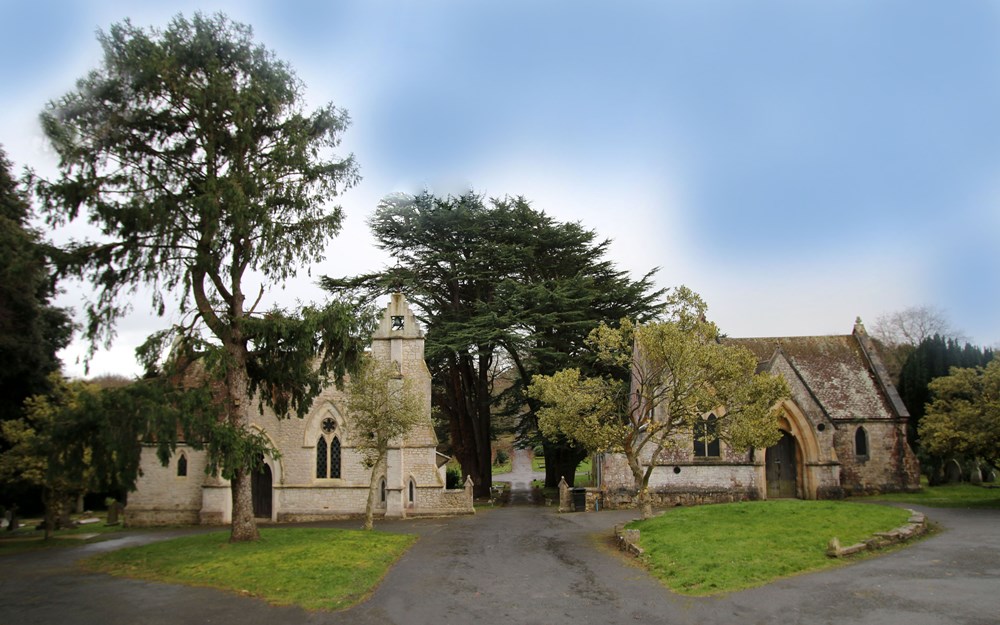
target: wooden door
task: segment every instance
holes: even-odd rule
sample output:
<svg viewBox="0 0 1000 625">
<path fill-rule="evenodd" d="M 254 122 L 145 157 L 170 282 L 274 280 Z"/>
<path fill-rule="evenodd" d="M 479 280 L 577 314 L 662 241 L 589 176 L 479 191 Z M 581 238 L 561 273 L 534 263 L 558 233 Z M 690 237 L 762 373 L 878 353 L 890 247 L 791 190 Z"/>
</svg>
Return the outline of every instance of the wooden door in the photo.
<svg viewBox="0 0 1000 625">
<path fill-rule="evenodd" d="M 767 449 L 765 461 L 767 486 L 767 495 L 768 499 L 781 498 L 793 498 L 797 496 L 797 477 L 795 447 L 795 439 L 787 432 L 783 431 L 781 440 L 774 446 Z"/>
<path fill-rule="evenodd" d="M 272 473 L 270 467 L 266 464 L 262 464 L 260 469 L 252 474 L 251 486 L 252 492 L 253 511 L 256 518 L 265 518 L 270 519 L 272 515 Z"/>
</svg>

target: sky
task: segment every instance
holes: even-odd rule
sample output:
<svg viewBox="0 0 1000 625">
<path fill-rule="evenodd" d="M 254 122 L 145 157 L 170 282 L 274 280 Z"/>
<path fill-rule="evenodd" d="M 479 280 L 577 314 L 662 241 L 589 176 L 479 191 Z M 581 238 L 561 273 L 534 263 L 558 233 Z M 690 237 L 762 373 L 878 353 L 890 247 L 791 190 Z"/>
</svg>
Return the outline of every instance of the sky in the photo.
<svg viewBox="0 0 1000 625">
<path fill-rule="evenodd" d="M 427 189 L 440 195 L 472 189 L 487 196 L 520 195 L 560 221 L 577 221 L 611 239 L 610 258 L 637 277 L 657 266 L 659 286 L 687 285 L 706 298 L 710 316 L 730 337 L 849 334 L 858 315 L 871 327 L 880 315 L 914 306 L 935 307 L 971 342 L 1000 346 L 1000 3 L 973 0 L 699 1 L 490 1 L 452 0 L 187 2 L 0 0 L 0 142 L 15 165 L 51 174 L 57 165 L 36 121 L 45 103 L 73 89 L 75 81 L 102 62 L 96 33 L 128 17 L 137 26 L 164 27 L 174 15 L 221 12 L 253 27 L 256 39 L 290 64 L 304 84 L 308 107 L 332 102 L 352 117 L 340 150 L 354 154 L 364 179 L 340 198 L 347 218 L 324 261 L 303 269 L 296 280 L 268 287 L 269 302 L 286 305 L 323 299 L 315 277 L 350 275 L 383 267 L 390 259 L 374 245 L 365 221 L 385 195 Z M 89 373 L 139 374 L 132 350 L 149 334 L 179 320 L 156 317 L 140 292 L 111 349 L 97 351 Z M 85 344 L 79 339 L 62 354 L 67 374 L 83 376 Z M 80 310 L 86 287 L 68 283 L 58 303 Z"/>
</svg>

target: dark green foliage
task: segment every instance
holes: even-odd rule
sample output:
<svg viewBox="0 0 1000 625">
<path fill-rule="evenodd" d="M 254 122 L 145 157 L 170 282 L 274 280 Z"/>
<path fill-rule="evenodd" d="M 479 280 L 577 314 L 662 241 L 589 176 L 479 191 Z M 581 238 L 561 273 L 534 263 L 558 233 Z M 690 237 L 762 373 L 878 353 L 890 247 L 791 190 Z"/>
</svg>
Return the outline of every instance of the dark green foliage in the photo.
<svg viewBox="0 0 1000 625">
<path fill-rule="evenodd" d="M 446 468 L 446 489 L 454 489 L 461 488 L 463 483 L 461 468 L 450 465 Z"/>
<path fill-rule="evenodd" d="M 254 389 L 280 413 L 304 414 L 320 384 L 352 367 L 366 338 L 354 333 L 368 326 L 343 306 L 263 314 L 256 307 L 268 284 L 294 276 L 302 264 L 322 259 L 329 239 L 341 230 L 342 210 L 330 202 L 359 179 L 353 157 L 339 158 L 332 153 L 349 121 L 346 114 L 329 104 L 307 115 L 303 109 L 302 84 L 287 65 L 253 40 L 251 29 L 220 16 L 195 15 L 190 21 L 179 15 L 163 30 L 142 30 L 125 21 L 98 35 L 105 54 L 101 66 L 78 81 L 76 90 L 49 104 L 41 117 L 44 130 L 60 159 L 60 178 L 54 181 L 37 181 L 36 188 L 55 224 L 74 219 L 83 211 L 108 239 L 70 244 L 60 262 L 64 269 L 91 280 L 96 298 L 88 304 L 86 333 L 93 345 L 114 337 L 114 324 L 130 307 L 129 297 L 140 287 L 151 289 L 154 308 L 164 315 L 169 292 L 180 295 L 180 313 L 188 323 L 171 331 L 204 362 L 206 376 L 217 385 L 217 404 L 230 429 L 215 434 L 227 439 L 224 472 L 234 475 L 234 539 L 255 538 L 247 470 L 256 459 L 257 444 L 250 444 L 246 396 Z M 162 333 L 143 352 L 148 366 L 172 333 Z"/>
<path fill-rule="evenodd" d="M 932 398 L 929 386 L 933 380 L 948 375 L 952 367 L 971 368 L 986 366 L 995 356 L 990 348 L 982 348 L 937 334 L 923 340 L 913 351 L 904 363 L 900 374 L 899 393 L 911 416 L 909 423 L 908 436 L 920 459 L 922 470 L 936 484 L 941 476 L 939 474 L 944 458 L 930 453 L 920 444 L 919 429 L 927 407 Z"/>
<path fill-rule="evenodd" d="M 61 366 L 55 353 L 67 345 L 71 337 L 72 325 L 67 311 L 49 305 L 55 293 L 55 282 L 50 272 L 47 255 L 49 250 L 38 232 L 30 227 L 31 209 L 11 172 L 12 166 L 0 148 L 0 364 L 0 421 L 18 418 L 23 414 L 23 403 L 26 398 L 49 390 L 48 376 Z"/>
<path fill-rule="evenodd" d="M 948 375 L 951 367 L 971 368 L 985 366 L 993 359 L 993 351 L 936 334 L 921 342 L 905 361 L 900 376 L 899 393 L 911 415 L 910 428 L 911 442 L 917 444 L 916 430 L 931 397 L 928 387 L 929 383 L 936 378 Z"/>
<path fill-rule="evenodd" d="M 536 439 L 535 408 L 523 393 L 535 373 L 551 373 L 576 363 L 585 356 L 584 339 L 601 321 L 612 322 L 623 317 L 647 319 L 656 311 L 661 293 L 652 287 L 652 272 L 635 281 L 605 258 L 609 243 L 577 223 L 560 223 L 533 207 L 523 197 L 485 199 L 473 193 L 440 198 L 425 192 L 416 196 L 391 196 L 383 201 L 369 222 L 379 246 L 394 258 L 397 266 L 384 272 L 348 280 L 324 280 L 331 291 L 348 286 L 364 286 L 374 292 L 403 289 L 427 326 L 426 356 L 435 380 L 435 404 L 449 421 L 451 449 L 476 484 L 477 494 L 487 494 L 491 483 L 490 442 L 494 434 L 491 420 L 498 411 L 521 415 L 522 444 Z M 560 469 L 570 477 L 586 452 L 565 440 L 564 444 L 546 442 L 547 472 L 553 474 L 552 485 L 558 483 Z M 505 376 L 505 384 L 498 384 L 497 375 Z"/>
</svg>

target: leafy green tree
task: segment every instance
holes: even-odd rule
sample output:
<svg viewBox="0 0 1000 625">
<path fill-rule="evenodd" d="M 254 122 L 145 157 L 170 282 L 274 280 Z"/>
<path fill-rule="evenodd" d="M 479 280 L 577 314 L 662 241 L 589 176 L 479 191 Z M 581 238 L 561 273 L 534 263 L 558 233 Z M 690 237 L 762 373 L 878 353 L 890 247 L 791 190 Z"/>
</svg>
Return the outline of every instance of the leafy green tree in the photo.
<svg viewBox="0 0 1000 625">
<path fill-rule="evenodd" d="M 73 497 L 89 491 L 94 482 L 92 455 L 86 447 L 77 450 L 65 445 L 65 431 L 79 405 L 81 395 L 97 392 L 97 388 L 82 382 L 65 382 L 56 374 L 52 374 L 49 386 L 52 390 L 46 395 L 36 395 L 26 400 L 24 414 L 19 418 L 0 422 L 0 432 L 8 448 L 0 456 L 0 482 L 16 487 L 23 486 L 40 489 L 45 511 L 44 519 L 45 539 L 49 538 L 59 518 L 67 519 Z"/>
<path fill-rule="evenodd" d="M 50 375 L 49 393 L 27 399 L 25 415 L 2 423 L 2 437 L 11 448 L 0 454 L 0 480 L 7 488 L 26 487 L 40 489 L 46 512 L 46 528 L 51 533 L 56 519 L 69 513 L 69 498 L 91 492 L 112 492 L 123 494 L 134 489 L 138 477 L 142 443 L 153 444 L 161 461 L 166 462 L 176 447 L 178 435 L 193 447 L 212 449 L 226 439 L 228 424 L 218 419 L 212 388 L 206 385 L 185 386 L 169 376 L 158 376 L 125 384 L 115 379 L 115 385 L 103 387 L 93 382 L 64 380 L 57 372 Z M 246 437 L 253 444 L 261 447 L 260 435 Z"/>
<path fill-rule="evenodd" d="M 0 148 L 0 363 L 0 421 L 21 418 L 24 402 L 28 397 L 49 391 L 49 375 L 61 368 L 56 353 L 68 344 L 72 331 L 72 324 L 67 311 L 51 306 L 51 300 L 55 294 L 55 284 L 48 262 L 48 250 L 39 233 L 29 225 L 32 214 L 29 203 L 11 173 L 11 164 Z"/>
<path fill-rule="evenodd" d="M 625 318 L 617 328 L 603 324 L 589 334 L 588 343 L 597 361 L 620 375 L 586 376 L 577 369 L 566 369 L 550 376 L 536 374 L 528 392 L 544 405 L 538 412 L 539 426 L 545 436 L 563 435 L 582 442 L 590 451 L 623 453 L 631 470 L 643 519 L 653 514 L 647 485 L 660 453 L 675 443 L 677 435 L 696 431 L 708 412 L 718 415 L 711 435 L 738 449 L 769 447 L 781 439 L 774 404 L 790 395 L 786 382 L 780 376 L 756 372 L 757 360 L 749 350 L 721 342 L 718 327 L 704 318 L 708 308 L 698 295 L 686 287 L 679 287 L 668 296 L 664 320 L 637 325 Z"/>
<path fill-rule="evenodd" d="M 943 472 L 944 462 L 948 457 L 934 453 L 922 443 L 921 426 L 927 406 L 932 398 L 931 384 L 934 380 L 947 375 L 953 367 L 971 368 L 984 366 L 993 359 L 993 352 L 940 334 L 935 334 L 924 339 L 911 351 L 902 368 L 898 388 L 900 395 L 910 414 L 908 437 L 920 460 L 922 472 L 927 475 L 933 485 L 944 479 Z"/>
<path fill-rule="evenodd" d="M 949 375 L 934 379 L 929 385 L 933 398 L 928 405 L 926 414 L 920 425 L 920 435 L 922 443 L 930 453 L 940 456 L 961 456 L 985 460 L 994 467 L 1000 466 L 1000 361 L 994 360 L 984 367 L 966 368 L 953 367 Z"/>
<path fill-rule="evenodd" d="M 303 111 L 302 85 L 288 65 L 253 40 L 251 28 L 223 17 L 197 14 L 190 20 L 178 15 L 164 30 L 136 28 L 127 20 L 98 35 L 104 52 L 102 65 L 78 81 L 76 90 L 49 104 L 42 115 L 43 129 L 60 158 L 61 176 L 55 181 L 38 181 L 37 188 L 54 223 L 76 219 L 82 208 L 107 239 L 70 244 L 62 261 L 94 284 L 96 299 L 87 305 L 87 335 L 93 344 L 113 339 L 115 323 L 129 308 L 129 298 L 141 287 L 150 289 L 153 306 L 163 315 L 170 294 L 177 294 L 184 326 L 176 329 L 198 348 L 210 379 L 220 379 L 218 404 L 229 427 L 217 450 L 223 475 L 231 479 L 233 498 L 232 541 L 258 538 L 252 510 L 249 473 L 259 448 L 248 437 L 252 393 L 279 413 L 304 415 L 315 393 L 329 375 L 339 380 L 363 351 L 365 326 L 348 302 L 334 301 L 324 309 L 258 311 L 258 304 L 267 284 L 287 280 L 305 263 L 318 260 L 341 225 L 341 209 L 328 203 L 358 179 L 353 158 L 332 155 L 348 122 L 347 115 L 330 104 L 308 114 Z M 153 355 L 172 341 L 171 333 L 159 333 L 146 348 Z"/>
<path fill-rule="evenodd" d="M 385 475 L 388 450 L 392 444 L 397 444 L 421 419 L 423 398 L 409 379 L 405 379 L 391 363 L 379 362 L 368 356 L 351 378 L 351 382 L 347 389 L 352 441 L 372 471 L 371 475 L 363 529 L 369 530 L 373 529 L 373 516 L 378 490 L 379 480 Z"/>
<path fill-rule="evenodd" d="M 385 198 L 369 222 L 379 246 L 396 260 L 396 268 L 348 280 L 324 280 L 329 289 L 362 285 L 375 292 L 403 288 L 428 328 L 426 354 L 435 382 L 435 404 L 449 422 L 451 447 L 466 474 L 472 476 L 478 497 L 488 494 L 491 483 L 491 445 L 494 414 L 505 409 L 524 414 L 522 443 L 530 440 L 534 428 L 534 401 L 523 392 L 536 372 L 551 373 L 574 362 L 583 353 L 586 334 L 602 320 L 611 321 L 626 315 L 647 318 L 660 294 L 651 287 L 652 273 L 635 282 L 605 259 L 608 243 L 576 223 L 564 224 L 531 207 L 524 198 L 494 198 L 487 201 L 472 192 L 456 197 L 437 197 L 425 192 L 415 197 L 402 195 Z M 547 472 L 556 483 L 560 474 L 572 475 L 586 450 L 566 439 L 545 442 Z M 501 398 L 495 376 L 510 371 L 515 383 Z"/>
</svg>

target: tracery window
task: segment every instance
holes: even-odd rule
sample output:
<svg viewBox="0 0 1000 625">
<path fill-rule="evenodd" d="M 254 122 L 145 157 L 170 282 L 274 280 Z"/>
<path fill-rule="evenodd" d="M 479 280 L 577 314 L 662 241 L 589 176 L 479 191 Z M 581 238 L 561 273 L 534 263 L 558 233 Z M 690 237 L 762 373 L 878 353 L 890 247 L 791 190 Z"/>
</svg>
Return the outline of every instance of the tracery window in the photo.
<svg viewBox="0 0 1000 625">
<path fill-rule="evenodd" d="M 318 438 L 316 446 L 316 477 L 321 479 L 326 478 L 340 479 L 341 475 L 341 443 L 338 436 L 334 434 L 336 430 L 336 421 L 328 416 L 323 420 L 322 425 L 323 434 Z"/>
<path fill-rule="evenodd" d="M 331 442 L 330 457 L 330 477 L 339 479 L 341 476 L 341 444 L 339 438 L 335 437 Z"/>
<path fill-rule="evenodd" d="M 694 457 L 719 457 L 721 454 L 721 447 L 718 432 L 717 418 L 714 414 L 710 414 L 707 419 L 703 420 L 697 422 L 693 430 L 694 446 Z"/>
<path fill-rule="evenodd" d="M 316 449 L 316 478 L 326 478 L 328 475 L 328 444 L 324 436 L 320 436 L 317 442 Z"/>
</svg>

